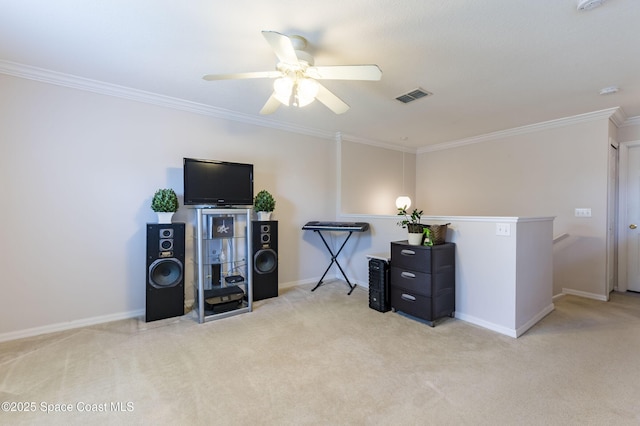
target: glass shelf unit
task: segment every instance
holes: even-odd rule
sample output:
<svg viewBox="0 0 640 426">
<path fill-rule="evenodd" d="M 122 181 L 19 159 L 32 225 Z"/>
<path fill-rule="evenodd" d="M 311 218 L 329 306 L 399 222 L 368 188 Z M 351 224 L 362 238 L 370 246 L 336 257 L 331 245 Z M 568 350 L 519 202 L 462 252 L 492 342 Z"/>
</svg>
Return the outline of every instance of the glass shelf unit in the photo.
<svg viewBox="0 0 640 426">
<path fill-rule="evenodd" d="M 195 235 L 196 273 L 194 284 L 195 303 L 194 307 L 199 323 L 219 319 L 252 311 L 252 272 L 250 256 L 251 232 L 251 218 L 252 210 L 248 208 L 218 208 L 196 207 L 196 231 Z"/>
</svg>

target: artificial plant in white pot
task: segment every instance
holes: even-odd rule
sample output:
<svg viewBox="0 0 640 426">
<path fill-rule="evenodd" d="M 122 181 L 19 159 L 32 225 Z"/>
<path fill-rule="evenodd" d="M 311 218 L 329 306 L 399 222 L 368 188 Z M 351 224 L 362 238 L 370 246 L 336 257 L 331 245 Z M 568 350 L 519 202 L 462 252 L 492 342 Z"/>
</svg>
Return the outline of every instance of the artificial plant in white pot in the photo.
<svg viewBox="0 0 640 426">
<path fill-rule="evenodd" d="M 167 224 L 171 223 L 172 215 L 178 210 L 179 206 L 177 195 L 173 189 L 158 189 L 153 196 L 151 204 L 151 209 L 158 214 L 158 223 L 163 224 Z"/>
<path fill-rule="evenodd" d="M 258 220 L 262 221 L 266 221 L 270 220 L 271 214 L 274 211 L 276 202 L 272 195 L 266 190 L 260 190 L 254 199 L 254 208 L 258 216 Z"/>
<path fill-rule="evenodd" d="M 403 228 L 408 228 L 408 243 L 411 245 L 421 245 L 424 237 L 423 231 L 424 225 L 420 223 L 421 217 L 424 211 L 420 210 L 414 209 L 410 216 L 406 210 L 407 206 L 398 209 L 398 215 L 404 216 L 404 219 L 396 223 Z"/>
</svg>

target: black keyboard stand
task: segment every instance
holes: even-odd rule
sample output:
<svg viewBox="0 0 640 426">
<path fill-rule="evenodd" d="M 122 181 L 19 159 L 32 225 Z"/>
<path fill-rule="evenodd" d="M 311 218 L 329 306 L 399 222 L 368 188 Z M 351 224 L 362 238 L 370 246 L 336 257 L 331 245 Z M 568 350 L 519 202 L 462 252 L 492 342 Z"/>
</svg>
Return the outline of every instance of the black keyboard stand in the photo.
<svg viewBox="0 0 640 426">
<path fill-rule="evenodd" d="M 337 265 L 345 280 L 350 289 L 347 295 L 350 295 L 356 287 L 356 285 L 351 284 L 344 271 L 338 261 L 337 258 L 347 242 L 352 235 L 353 231 L 349 231 L 349 233 L 337 252 L 334 254 L 332 250 L 326 241 L 320 230 L 315 229 L 314 232 L 318 233 L 331 256 L 331 261 L 321 278 L 314 288 L 310 291 L 315 291 L 319 286 L 323 284 L 323 280 L 326 275 L 334 263 Z"/>
</svg>

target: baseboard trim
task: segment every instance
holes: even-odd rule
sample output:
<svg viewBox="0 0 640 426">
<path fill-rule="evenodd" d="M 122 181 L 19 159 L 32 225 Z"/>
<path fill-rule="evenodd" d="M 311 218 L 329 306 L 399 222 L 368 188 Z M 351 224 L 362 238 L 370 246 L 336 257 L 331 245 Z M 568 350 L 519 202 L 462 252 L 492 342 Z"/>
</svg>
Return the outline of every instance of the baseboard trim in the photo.
<svg viewBox="0 0 640 426">
<path fill-rule="evenodd" d="M 455 316 L 456 318 L 487 329 L 510 337 L 517 338 L 521 336 L 543 318 L 554 310 L 555 306 L 551 303 L 519 328 L 515 329 L 492 323 L 482 319 L 456 311 Z"/>
<path fill-rule="evenodd" d="M 48 325 L 10 332 L 0 334 L 0 342 L 20 339 L 50 333 L 64 331 L 77 328 L 99 324 L 120 320 L 138 317 L 146 315 L 144 309 L 93 317 Z"/>
<path fill-rule="evenodd" d="M 145 315 L 145 308 L 137 310 L 87 318 L 26 329 L 3 333 L 0 333 L 0 342 L 15 340 L 51 333 L 69 330 L 94 325 L 131 318 L 141 317 Z M 320 279 L 320 277 L 283 283 L 279 283 L 279 288 L 289 288 L 309 284 L 316 284 Z M 338 280 L 338 277 L 324 277 L 328 281 Z M 191 299 L 186 302 L 187 307 L 191 301 L 191 307 L 195 300 Z"/>
<path fill-rule="evenodd" d="M 523 325 L 516 329 L 516 337 L 520 337 L 527 331 L 537 323 L 549 314 L 555 309 L 554 303 L 552 303 L 542 310 Z"/>
<path fill-rule="evenodd" d="M 455 318 L 459 319 L 464 321 L 481 327 L 490 330 L 510 337 L 517 338 L 517 331 L 513 329 L 489 322 L 470 315 L 465 314 L 457 311 L 455 313 Z"/>
<path fill-rule="evenodd" d="M 321 277 L 317 277 L 315 278 L 311 278 L 297 281 L 293 281 L 284 283 L 280 282 L 279 284 L 279 288 L 287 288 L 310 284 L 317 284 L 320 280 Z M 347 283 L 342 276 L 335 275 L 337 276 L 329 277 L 330 276 L 325 277 L 323 284 L 327 282 L 334 281 L 341 281 Z M 368 288 L 368 284 L 366 285 L 354 281 L 350 278 L 351 284 L 365 288 Z"/>
<path fill-rule="evenodd" d="M 564 288 L 562 290 L 563 294 L 569 295 L 573 295 L 586 298 L 602 301 L 608 301 L 608 299 L 606 295 L 602 295 L 588 292 L 581 291 Z"/>
</svg>

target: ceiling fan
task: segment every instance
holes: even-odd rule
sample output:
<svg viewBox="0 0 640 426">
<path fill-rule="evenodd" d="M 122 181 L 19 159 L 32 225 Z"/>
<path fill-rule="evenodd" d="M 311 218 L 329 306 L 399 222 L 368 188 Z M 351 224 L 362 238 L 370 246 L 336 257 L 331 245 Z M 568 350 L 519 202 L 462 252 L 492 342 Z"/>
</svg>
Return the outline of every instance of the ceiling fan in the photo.
<svg viewBox="0 0 640 426">
<path fill-rule="evenodd" d="M 270 114 L 276 111 L 280 104 L 302 107 L 308 105 L 316 99 L 338 115 L 347 111 L 349 106 L 316 80 L 380 80 L 382 73 L 378 65 L 314 66 L 314 61 L 312 56 L 303 49 L 307 46 L 307 40 L 301 36 L 287 36 L 274 31 L 262 31 L 263 36 L 273 49 L 279 61 L 274 71 L 252 72 L 228 74 L 214 74 L 206 75 L 202 78 L 207 81 L 232 79 L 275 78 L 274 91 L 261 110 L 259 114 Z"/>
</svg>

